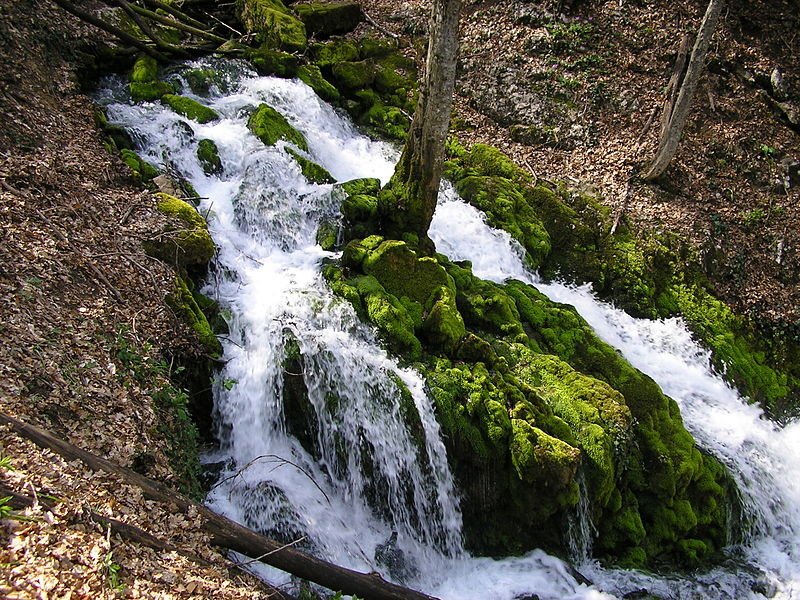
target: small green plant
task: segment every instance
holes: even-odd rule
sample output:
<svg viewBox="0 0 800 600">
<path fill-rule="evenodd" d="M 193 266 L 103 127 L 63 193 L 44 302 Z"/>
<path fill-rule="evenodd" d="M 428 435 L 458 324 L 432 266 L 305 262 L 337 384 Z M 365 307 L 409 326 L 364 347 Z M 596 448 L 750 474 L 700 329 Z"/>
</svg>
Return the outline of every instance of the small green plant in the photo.
<svg viewBox="0 0 800 600">
<path fill-rule="evenodd" d="M 0 470 L 14 471 L 15 469 L 13 465 L 12 461 L 10 457 L 2 454 L 0 454 Z"/>
<path fill-rule="evenodd" d="M 762 208 L 757 208 L 746 212 L 742 214 L 742 219 L 745 226 L 751 227 L 756 225 L 762 222 L 766 219 L 766 213 Z"/>
<path fill-rule="evenodd" d="M 0 519 L 13 518 L 13 509 L 10 503 L 12 496 L 7 496 L 0 499 Z"/>
<path fill-rule="evenodd" d="M 122 591 L 125 587 L 120 578 L 121 566 L 113 561 L 113 552 L 109 551 L 105 556 L 102 566 L 105 573 L 107 582 L 110 589 L 116 592 Z"/>
<path fill-rule="evenodd" d="M 762 143 L 759 147 L 759 151 L 763 156 L 767 157 L 771 157 L 775 155 L 777 151 L 775 147 L 770 146 L 766 144 Z"/>
</svg>

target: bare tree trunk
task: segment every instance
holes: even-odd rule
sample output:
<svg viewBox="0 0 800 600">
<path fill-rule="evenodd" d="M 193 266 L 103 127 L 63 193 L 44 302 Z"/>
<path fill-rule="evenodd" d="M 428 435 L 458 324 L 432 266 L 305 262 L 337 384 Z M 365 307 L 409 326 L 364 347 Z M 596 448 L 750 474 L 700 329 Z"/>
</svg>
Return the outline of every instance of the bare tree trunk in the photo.
<svg viewBox="0 0 800 600">
<path fill-rule="evenodd" d="M 664 123 L 658 149 L 656 155 L 644 176 L 644 180 L 652 180 L 661 176 L 667 168 L 677 149 L 693 98 L 694 93 L 704 68 L 705 60 L 713 33 L 719 19 L 721 11 L 724 5 L 724 0 L 710 0 L 699 29 L 683 81 L 679 83 L 679 90 L 676 101 L 665 104 L 665 111 L 669 110 L 669 114 L 665 114 Z M 679 62 L 683 59 L 679 56 Z M 680 81 L 679 77 L 676 84 Z"/>
<path fill-rule="evenodd" d="M 458 35 L 461 0 L 434 0 L 429 29 L 429 41 L 425 74 L 420 91 L 419 99 L 402 155 L 389 186 L 389 200 L 382 212 L 385 233 L 392 237 L 401 238 L 408 234 L 417 235 L 422 250 L 433 250 L 427 233 L 436 205 L 444 158 L 444 145 L 449 127 L 455 81 L 458 46 Z"/>
</svg>

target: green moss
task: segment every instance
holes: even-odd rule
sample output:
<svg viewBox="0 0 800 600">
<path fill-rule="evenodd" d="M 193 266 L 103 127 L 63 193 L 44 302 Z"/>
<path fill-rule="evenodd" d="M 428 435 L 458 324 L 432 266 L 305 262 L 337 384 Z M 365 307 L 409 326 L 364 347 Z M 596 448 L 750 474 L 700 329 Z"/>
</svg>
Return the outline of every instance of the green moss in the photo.
<svg viewBox="0 0 800 600">
<path fill-rule="evenodd" d="M 305 27 L 299 19 L 291 15 L 280 0 L 237 0 L 237 8 L 239 12 L 241 21 L 248 33 L 255 33 L 258 42 L 272 48 L 279 48 L 289 51 L 303 51 L 307 44 Z"/>
<path fill-rule="evenodd" d="M 422 331 L 425 339 L 432 347 L 440 350 L 449 355 L 454 353 L 466 331 L 463 319 L 457 309 L 455 298 L 455 294 L 450 288 L 442 286 L 433 292 L 427 302 L 426 313 L 422 327 Z"/>
<path fill-rule="evenodd" d="M 136 177 L 144 181 L 149 181 L 159 175 L 159 171 L 155 166 L 144 160 L 137 154 L 131 150 L 124 148 L 120 152 L 120 156 L 124 163 L 129 167 Z"/>
<path fill-rule="evenodd" d="M 337 249 L 339 240 L 340 227 L 338 223 L 328 220 L 323 220 L 319 225 L 316 236 L 316 243 L 324 250 L 329 251 L 333 251 Z"/>
<path fill-rule="evenodd" d="M 757 349 L 743 319 L 736 317 L 728 306 L 697 286 L 675 285 L 671 289 L 675 303 L 693 331 L 711 348 L 716 366 L 753 400 L 757 401 L 770 408 L 775 408 L 790 392 L 788 374 L 777 372 L 767 364 L 767 358 L 764 352 Z"/>
<path fill-rule="evenodd" d="M 207 68 L 195 68 L 183 72 L 182 74 L 192 92 L 200 96 L 207 96 L 210 92 L 212 86 L 222 87 L 222 79 L 218 70 Z"/>
<path fill-rule="evenodd" d="M 148 83 L 157 80 L 158 76 L 158 65 L 156 60 L 148 55 L 145 55 L 138 58 L 134 64 L 130 76 L 130 82 L 135 83 Z"/>
<path fill-rule="evenodd" d="M 334 183 L 335 179 L 326 169 L 295 151 L 287 147 L 286 150 L 296 161 L 300 167 L 302 174 L 309 182 L 317 184 L 327 184 Z"/>
<path fill-rule="evenodd" d="M 215 245 L 208 231 L 207 224 L 201 215 L 187 202 L 166 194 L 155 194 L 159 200 L 157 206 L 159 211 L 167 215 L 174 217 L 178 225 L 169 224 L 158 236 L 143 243 L 146 251 L 150 255 L 180 267 L 184 267 L 192 265 L 204 265 L 213 258 L 216 251 Z"/>
<path fill-rule="evenodd" d="M 508 231 L 528 252 L 532 268 L 536 268 L 542 263 L 550 251 L 551 245 L 550 236 L 535 211 L 527 201 L 519 184 L 502 176 L 485 176 L 469 175 L 458 180 L 455 185 L 458 192 L 466 200 L 484 212 L 490 225 Z"/>
<path fill-rule="evenodd" d="M 359 50 L 355 43 L 348 40 L 336 40 L 323 43 L 315 44 L 311 46 L 310 50 L 316 64 L 321 68 L 328 67 L 341 62 L 351 62 L 359 60 Z"/>
<path fill-rule="evenodd" d="M 219 115 L 212 109 L 201 104 L 193 99 L 184 96 L 167 94 L 161 97 L 161 101 L 177 113 L 187 118 L 204 124 L 218 119 Z"/>
<path fill-rule="evenodd" d="M 313 2 L 308 4 L 301 4 L 296 6 L 295 10 L 309 31 L 323 37 L 351 32 L 363 19 L 363 14 L 358 3 L 354 2 Z"/>
<path fill-rule="evenodd" d="M 281 77 L 294 77 L 298 72 L 299 61 L 298 57 L 292 54 L 263 46 L 256 49 L 248 49 L 246 56 L 250 62 L 261 75 L 275 75 Z"/>
<path fill-rule="evenodd" d="M 181 316 L 194 331 L 203 346 L 212 357 L 219 357 L 222 353 L 222 348 L 207 319 L 206 315 L 203 313 L 184 279 L 176 277 L 176 291 L 172 294 L 168 295 L 166 299 L 167 303 L 177 314 Z"/>
<path fill-rule="evenodd" d="M 523 420 L 512 419 L 512 440 L 510 444 L 512 464 L 520 479 L 533 484 L 545 483 L 556 494 L 576 485 L 574 480 L 579 464 L 580 452 L 562 441 L 547 434 Z"/>
<path fill-rule="evenodd" d="M 351 92 L 365 89 L 369 87 L 375 79 L 376 73 L 376 68 L 374 63 L 369 60 L 354 62 L 338 62 L 333 64 L 331 70 L 334 81 L 339 88 L 345 91 Z"/>
<path fill-rule="evenodd" d="M 384 38 L 366 37 L 359 40 L 358 49 L 359 53 L 362 58 L 384 58 L 398 52 L 398 44 L 393 40 Z"/>
<path fill-rule="evenodd" d="M 347 195 L 361 195 L 376 196 L 380 190 L 381 187 L 380 180 L 376 178 L 362 178 L 341 183 L 338 187 Z"/>
<path fill-rule="evenodd" d="M 153 81 L 143 83 L 135 82 L 129 83 L 129 90 L 131 97 L 135 102 L 152 101 L 158 100 L 165 95 L 174 93 L 175 89 L 171 84 L 161 81 Z"/>
<path fill-rule="evenodd" d="M 411 360 L 418 358 L 421 353 L 421 344 L 414 333 L 415 321 L 401 301 L 385 290 L 378 280 L 371 276 L 364 276 L 353 279 L 352 284 L 358 292 L 366 318 L 376 326 L 393 349 L 404 354 Z"/>
<path fill-rule="evenodd" d="M 339 91 L 329 82 L 325 78 L 318 67 L 314 65 L 304 65 L 297 70 L 297 77 L 307 85 L 313 89 L 316 94 L 320 96 L 323 100 L 330 102 L 338 102 L 341 98 Z"/>
<path fill-rule="evenodd" d="M 198 159 L 206 175 L 213 175 L 221 173 L 223 168 L 216 143 L 212 140 L 208 139 L 203 139 L 199 141 L 196 153 Z"/>
<path fill-rule="evenodd" d="M 302 150 L 307 151 L 308 149 L 307 143 L 303 135 L 289 124 L 285 117 L 271 107 L 265 104 L 261 104 L 251 115 L 248 121 L 247 125 L 251 132 L 262 141 L 265 145 L 270 146 L 275 144 L 278 140 L 283 139 L 292 143 Z"/>
<path fill-rule="evenodd" d="M 375 102 L 363 115 L 359 120 L 362 124 L 366 125 L 373 131 L 388 139 L 405 140 L 411 121 L 407 112 L 398 107 L 387 105 L 382 102 Z"/>
<path fill-rule="evenodd" d="M 415 252 L 411 250 L 405 242 L 394 240 L 386 240 L 367 254 L 362 263 L 361 268 L 365 274 L 372 275 L 392 294 L 399 298 L 407 297 L 423 306 L 427 304 L 433 293 L 444 287 L 455 293 L 455 286 L 445 270 L 433 257 L 424 257 L 418 258 Z"/>
</svg>

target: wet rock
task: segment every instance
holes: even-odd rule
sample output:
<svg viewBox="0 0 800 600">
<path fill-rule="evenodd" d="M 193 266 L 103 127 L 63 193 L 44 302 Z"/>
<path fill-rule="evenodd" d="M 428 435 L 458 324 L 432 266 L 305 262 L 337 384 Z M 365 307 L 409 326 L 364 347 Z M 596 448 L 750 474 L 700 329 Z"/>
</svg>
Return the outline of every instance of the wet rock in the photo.
<svg viewBox="0 0 800 600">
<path fill-rule="evenodd" d="M 391 577 L 397 581 L 402 582 L 407 581 L 415 576 L 417 572 L 416 568 L 405 555 L 405 553 L 397 546 L 397 532 L 393 531 L 389 538 L 383 544 L 379 544 L 376 548 L 374 557 L 376 562 L 387 569 Z"/>
</svg>

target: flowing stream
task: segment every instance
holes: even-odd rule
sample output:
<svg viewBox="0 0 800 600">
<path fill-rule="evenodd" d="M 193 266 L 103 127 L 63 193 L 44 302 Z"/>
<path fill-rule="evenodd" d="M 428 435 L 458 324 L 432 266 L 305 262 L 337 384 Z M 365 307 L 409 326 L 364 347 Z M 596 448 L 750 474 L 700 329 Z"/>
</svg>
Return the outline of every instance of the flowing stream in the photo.
<svg viewBox="0 0 800 600">
<path fill-rule="evenodd" d="M 680 404 L 686 424 L 701 446 L 725 461 L 736 477 L 751 524 L 744 544 L 730 549 L 730 565 L 692 577 L 668 577 L 604 568 L 589 558 L 594 527 L 584 512 L 574 515 L 572 536 L 576 565 L 595 585 L 577 582 L 568 564 L 541 551 L 502 560 L 474 557 L 463 551 L 458 496 L 431 403 L 418 373 L 401 367 L 380 346 L 372 329 L 360 323 L 351 306 L 332 295 L 320 274 L 322 262 L 337 257 L 316 245 L 315 232 L 322 219 L 337 219 L 339 199 L 332 186 L 308 183 L 282 141 L 267 148 L 245 127 L 249 111 L 264 101 L 281 113 L 308 139 L 308 157 L 326 168 L 338 182 L 366 176 L 388 180 L 398 153 L 393 146 L 369 140 L 300 81 L 258 77 L 240 62 L 211 62 L 225 76 L 206 99 L 187 94 L 217 111 L 222 118 L 204 125 L 186 119 L 157 103 L 131 104 L 121 81 L 111 78 L 98 96 L 112 122 L 130 129 L 144 159 L 180 174 L 195 186 L 219 251 L 204 292 L 221 302 L 231 332 L 222 339 L 225 364 L 215 381 L 215 406 L 221 449 L 206 460 L 224 464 L 220 480 L 207 501 L 218 512 L 331 561 L 361 571 L 375 570 L 441 598 L 612 598 L 643 589 L 665 598 L 800 598 L 800 424 L 778 428 L 736 395 L 710 368 L 707 353 L 696 345 L 680 320 L 640 321 L 594 299 L 590 289 L 541 282 L 523 267 L 521 250 L 506 233 L 490 229 L 481 214 L 444 186 L 430 233 L 439 250 L 454 260 L 471 259 L 476 275 L 495 281 L 516 278 L 534 285 L 554 300 L 574 305 L 601 337 L 620 350 L 636 367 L 649 374 Z M 224 166 L 221 175 L 205 175 L 196 156 L 198 140 L 205 138 L 216 142 Z M 393 568 L 374 557 L 393 532 L 406 561 Z M 402 415 L 412 401 L 420 415 L 422 432 L 408 430 Z M 307 390 L 308 405 L 286 400 L 300 379 Z M 271 581 L 286 582 L 285 575 L 258 567 Z M 183 84 L 178 70 L 171 77 Z"/>
</svg>

